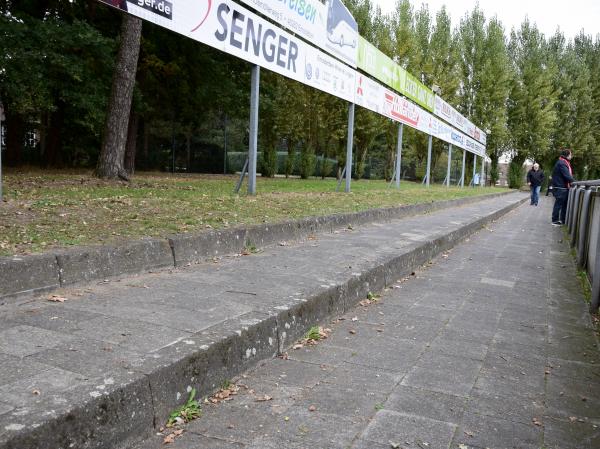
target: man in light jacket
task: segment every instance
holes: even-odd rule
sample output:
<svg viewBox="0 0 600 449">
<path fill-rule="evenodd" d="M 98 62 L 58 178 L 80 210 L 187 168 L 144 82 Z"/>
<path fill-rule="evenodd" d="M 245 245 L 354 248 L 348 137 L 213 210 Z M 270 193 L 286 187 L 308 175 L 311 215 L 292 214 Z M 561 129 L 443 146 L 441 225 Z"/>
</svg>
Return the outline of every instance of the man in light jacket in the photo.
<svg viewBox="0 0 600 449">
<path fill-rule="evenodd" d="M 539 167 L 539 163 L 534 163 L 532 167 L 527 174 L 527 182 L 531 189 L 531 200 L 530 205 L 534 205 L 537 206 L 539 201 L 539 195 L 543 182 L 545 178 L 544 173 Z"/>
</svg>

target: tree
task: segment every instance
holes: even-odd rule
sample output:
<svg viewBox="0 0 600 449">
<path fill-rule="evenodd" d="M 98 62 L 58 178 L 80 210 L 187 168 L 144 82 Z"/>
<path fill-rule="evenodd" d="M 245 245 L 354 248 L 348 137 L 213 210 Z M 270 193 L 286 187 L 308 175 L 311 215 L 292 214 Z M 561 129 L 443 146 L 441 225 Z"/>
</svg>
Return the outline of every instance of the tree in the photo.
<svg viewBox="0 0 600 449">
<path fill-rule="evenodd" d="M 96 176 L 101 178 L 112 179 L 120 178 L 129 181 L 129 175 L 124 167 L 124 159 L 129 120 L 141 40 L 142 22 L 139 18 L 124 14 L 122 19 L 121 34 L 121 41 L 113 78 L 111 94 L 106 119 L 103 141 L 95 172 Z"/>
<path fill-rule="evenodd" d="M 557 72 L 557 68 L 550 55 L 546 41 L 537 28 L 526 20 L 522 24 L 520 30 L 512 32 L 509 47 L 509 53 L 514 75 L 512 83 L 508 106 L 508 121 L 514 152 L 514 160 L 521 163 L 527 158 L 535 159 L 540 158 L 551 149 L 551 137 L 557 117 L 555 107 L 558 95 L 553 82 Z"/>
<path fill-rule="evenodd" d="M 45 165 L 61 165 L 67 162 L 74 165 L 84 163 L 89 159 L 89 154 L 81 148 L 96 147 L 106 103 L 106 82 L 112 68 L 112 58 L 113 40 L 102 36 L 99 31 L 83 20 L 90 15 L 87 3 L 81 5 L 58 2 L 25 1 L 5 4 L 0 7 L 0 94 L 7 115 L 7 162 L 12 165 L 41 162 Z M 39 157 L 35 160 L 23 160 L 22 154 L 25 131 L 34 129 L 39 137 Z"/>
</svg>

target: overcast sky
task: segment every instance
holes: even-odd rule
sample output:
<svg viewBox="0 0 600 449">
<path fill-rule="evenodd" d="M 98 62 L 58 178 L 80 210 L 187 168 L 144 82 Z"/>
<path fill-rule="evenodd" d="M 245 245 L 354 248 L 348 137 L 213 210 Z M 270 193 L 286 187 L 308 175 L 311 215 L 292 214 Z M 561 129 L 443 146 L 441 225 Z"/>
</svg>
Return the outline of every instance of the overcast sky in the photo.
<svg viewBox="0 0 600 449">
<path fill-rule="evenodd" d="M 487 20 L 496 14 L 503 24 L 508 36 L 512 27 L 518 28 L 527 15 L 531 22 L 535 22 L 537 26 L 547 37 L 553 35 L 558 27 L 569 38 L 573 38 L 583 28 L 586 34 L 595 36 L 600 33 L 600 0 L 569 0 L 564 2 L 555 0 L 478 0 Z M 431 0 L 424 2 L 417 0 L 410 0 L 415 9 L 420 8 L 421 3 L 428 3 L 430 11 L 434 14 L 445 4 L 452 19 L 453 28 L 458 25 L 461 17 L 468 11 L 472 11 L 476 4 L 477 0 Z M 393 10 L 396 0 L 371 0 L 375 4 L 381 6 L 383 12 L 388 13 Z"/>
</svg>

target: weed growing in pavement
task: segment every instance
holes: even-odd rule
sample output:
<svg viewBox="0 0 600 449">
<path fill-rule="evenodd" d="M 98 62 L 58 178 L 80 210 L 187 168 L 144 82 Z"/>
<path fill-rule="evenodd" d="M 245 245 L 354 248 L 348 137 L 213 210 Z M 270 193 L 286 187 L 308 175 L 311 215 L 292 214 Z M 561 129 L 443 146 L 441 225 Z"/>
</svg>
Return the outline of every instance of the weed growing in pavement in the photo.
<svg viewBox="0 0 600 449">
<path fill-rule="evenodd" d="M 252 242 L 248 241 L 247 240 L 242 253 L 242 254 L 246 255 L 258 253 L 259 251 L 255 245 Z"/>
<path fill-rule="evenodd" d="M 229 380 L 224 380 L 221 384 L 221 388 L 222 390 L 226 390 L 230 388 L 232 385 L 231 381 Z"/>
<path fill-rule="evenodd" d="M 321 337 L 320 330 L 318 326 L 312 326 L 308 331 L 305 336 L 306 339 L 309 340 L 317 341 L 321 339 Z"/>
<path fill-rule="evenodd" d="M 175 425 L 175 424 L 188 422 L 201 416 L 201 408 L 199 403 L 196 399 L 195 401 L 196 389 L 192 388 L 190 395 L 188 399 L 185 404 L 179 407 L 172 412 L 169 416 L 166 426 L 171 427 Z"/>
</svg>

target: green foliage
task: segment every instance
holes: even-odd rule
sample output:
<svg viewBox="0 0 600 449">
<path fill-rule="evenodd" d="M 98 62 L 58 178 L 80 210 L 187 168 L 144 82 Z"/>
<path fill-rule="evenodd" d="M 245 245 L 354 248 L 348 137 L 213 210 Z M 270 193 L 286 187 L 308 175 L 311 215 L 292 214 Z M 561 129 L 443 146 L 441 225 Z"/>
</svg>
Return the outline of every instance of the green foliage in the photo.
<svg viewBox="0 0 600 449">
<path fill-rule="evenodd" d="M 307 179 L 314 174 L 316 164 L 316 160 L 313 148 L 309 147 L 303 147 L 300 154 L 300 175 L 302 179 Z"/>
<path fill-rule="evenodd" d="M 202 411 L 199 403 L 196 399 L 195 401 L 196 389 L 193 387 L 185 404 L 179 407 L 170 413 L 166 426 L 171 427 L 176 424 L 179 419 L 183 420 L 183 422 L 188 422 L 201 416 Z"/>
<path fill-rule="evenodd" d="M 275 147 L 268 146 L 264 151 L 262 155 L 261 162 L 261 170 L 262 176 L 271 178 L 274 177 L 277 172 L 277 152 Z"/>
<path fill-rule="evenodd" d="M 312 326 L 307 332 L 305 336 L 306 340 L 312 340 L 316 341 L 320 340 L 321 336 L 320 334 L 320 330 L 318 326 Z"/>
<path fill-rule="evenodd" d="M 509 188 L 515 189 L 519 189 L 523 185 L 524 179 L 524 171 L 522 166 L 520 162 L 513 160 L 509 165 L 507 177 Z"/>
<path fill-rule="evenodd" d="M 558 32 L 548 39 L 527 19 L 511 34 L 496 17 L 487 19 L 479 7 L 465 13 L 459 23 L 453 24 L 445 7 L 435 11 L 407 0 L 397 0 L 393 13 L 386 15 L 369 0 L 346 0 L 346 4 L 358 22 L 360 34 L 428 86 L 439 85 L 442 97 L 487 133 L 487 152 L 495 161 L 507 150 L 521 163 L 529 156 L 548 166 L 555 161 L 557 149 L 566 146 L 574 148 L 573 167 L 578 178 L 600 178 L 600 76 L 600 38 L 581 33 L 571 39 Z M 6 112 L 8 126 L 6 162 L 52 165 L 94 166 L 98 155 L 113 71 L 121 14 L 98 2 L 25 0 L 0 3 L 0 97 Z M 222 172 L 225 147 L 228 153 L 245 153 L 249 103 L 250 64 L 152 24 L 145 22 L 132 111 L 139 117 L 139 128 L 131 132 L 137 147 L 135 160 L 139 168 L 184 171 Z M 348 103 L 267 70 L 261 72 L 259 124 L 260 169 L 267 178 L 278 172 L 306 176 L 331 174 L 332 161 L 345 166 Z M 392 178 L 397 124 L 361 108 L 356 107 L 353 176 Z M 411 179 L 422 173 L 427 147 L 425 135 L 405 127 L 402 171 Z M 36 129 L 40 143 L 25 150 L 22 143 L 27 130 Z M 230 172 L 240 170 L 246 156 L 231 156 Z M 285 163 L 275 153 L 282 140 L 287 142 L 288 155 Z M 442 163 L 444 146 L 434 141 L 433 160 Z M 312 171 L 315 155 L 326 160 Z M 437 179 L 442 169 L 433 164 Z"/>
</svg>

